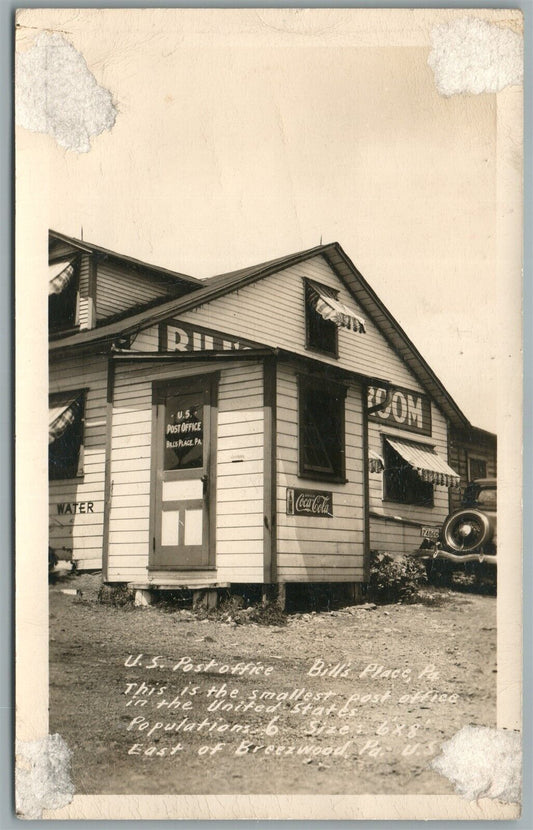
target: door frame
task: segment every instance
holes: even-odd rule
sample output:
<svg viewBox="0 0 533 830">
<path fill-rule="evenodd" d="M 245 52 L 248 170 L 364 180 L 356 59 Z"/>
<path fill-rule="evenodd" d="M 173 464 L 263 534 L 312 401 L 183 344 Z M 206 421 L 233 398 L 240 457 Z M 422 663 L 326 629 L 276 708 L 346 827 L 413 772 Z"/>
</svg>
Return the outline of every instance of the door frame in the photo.
<svg viewBox="0 0 533 830">
<path fill-rule="evenodd" d="M 217 459 L 218 391 L 220 370 L 196 375 L 176 376 L 172 378 L 152 382 L 152 396 L 150 502 L 149 543 L 148 570 L 158 572 L 166 571 L 175 573 L 216 570 L 216 507 L 217 485 L 216 477 Z M 208 476 L 208 493 L 206 501 L 207 521 L 207 545 L 208 559 L 206 564 L 196 566 L 188 565 L 182 568 L 154 564 L 156 529 L 157 490 L 159 425 L 158 410 L 160 393 L 178 391 L 187 394 L 200 388 L 207 388 L 209 392 L 209 448 L 205 466 Z"/>
</svg>

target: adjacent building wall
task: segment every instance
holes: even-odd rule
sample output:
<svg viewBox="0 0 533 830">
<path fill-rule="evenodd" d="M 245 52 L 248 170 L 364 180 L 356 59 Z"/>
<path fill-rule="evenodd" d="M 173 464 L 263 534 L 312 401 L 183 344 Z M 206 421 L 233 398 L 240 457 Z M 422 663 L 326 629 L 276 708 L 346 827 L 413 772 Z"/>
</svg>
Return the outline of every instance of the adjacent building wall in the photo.
<svg viewBox="0 0 533 830">
<path fill-rule="evenodd" d="M 449 507 L 450 511 L 460 508 L 462 493 L 472 476 L 471 467 L 471 459 L 477 459 L 484 460 L 486 465 L 486 477 L 495 478 L 497 474 L 497 442 L 496 435 L 482 430 L 473 429 L 468 433 L 450 428 L 449 451 L 450 463 L 459 474 L 461 478 L 461 488 L 450 491 L 450 498 Z"/>
</svg>

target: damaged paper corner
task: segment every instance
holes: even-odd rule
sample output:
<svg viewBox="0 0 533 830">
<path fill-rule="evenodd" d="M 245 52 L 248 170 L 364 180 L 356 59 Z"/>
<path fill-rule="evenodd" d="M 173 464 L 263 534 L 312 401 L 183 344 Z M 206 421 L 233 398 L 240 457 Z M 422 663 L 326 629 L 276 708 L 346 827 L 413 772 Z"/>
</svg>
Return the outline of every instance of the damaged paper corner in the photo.
<svg viewBox="0 0 533 830">
<path fill-rule="evenodd" d="M 71 753 L 64 739 L 58 733 L 33 741 L 16 741 L 16 811 L 19 818 L 28 819 L 40 819 L 44 810 L 61 808 L 70 803 L 75 792 L 70 776 L 70 763 Z"/>
<path fill-rule="evenodd" d="M 31 131 L 50 134 L 60 146 L 80 153 L 89 151 L 91 147 L 91 138 L 113 127 L 117 113 L 110 91 L 99 85 L 89 69 L 83 56 L 59 33 L 41 32 L 30 49 L 16 55 L 16 75 L 15 104 L 17 124 Z"/>
<path fill-rule="evenodd" d="M 508 86 L 523 83 L 523 40 L 521 34 L 514 31 L 480 19 L 466 17 L 433 27 L 431 34 L 432 48 L 427 62 L 433 71 L 438 92 L 445 96 L 467 93 L 473 94 L 488 93 L 496 93 Z"/>
<path fill-rule="evenodd" d="M 500 729 L 470 725 L 463 728 L 441 747 L 442 753 L 429 764 L 433 769 L 450 780 L 455 786 L 457 792 L 466 799 L 492 798 L 507 803 L 519 803 L 521 795 L 521 776 L 522 762 L 521 739 L 519 733 Z"/>
</svg>

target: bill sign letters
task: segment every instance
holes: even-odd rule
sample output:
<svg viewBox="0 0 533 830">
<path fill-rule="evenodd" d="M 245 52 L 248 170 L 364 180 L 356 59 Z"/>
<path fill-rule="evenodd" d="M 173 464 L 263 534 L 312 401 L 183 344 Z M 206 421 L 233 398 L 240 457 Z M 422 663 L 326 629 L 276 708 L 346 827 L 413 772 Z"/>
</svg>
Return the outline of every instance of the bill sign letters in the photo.
<svg viewBox="0 0 533 830">
<path fill-rule="evenodd" d="M 256 344 L 238 337 L 210 330 L 200 326 L 194 326 L 181 321 L 174 321 L 166 326 L 166 333 L 162 338 L 165 350 L 172 351 L 184 351 L 188 352 L 210 350 L 239 350 L 253 348 Z"/>
</svg>

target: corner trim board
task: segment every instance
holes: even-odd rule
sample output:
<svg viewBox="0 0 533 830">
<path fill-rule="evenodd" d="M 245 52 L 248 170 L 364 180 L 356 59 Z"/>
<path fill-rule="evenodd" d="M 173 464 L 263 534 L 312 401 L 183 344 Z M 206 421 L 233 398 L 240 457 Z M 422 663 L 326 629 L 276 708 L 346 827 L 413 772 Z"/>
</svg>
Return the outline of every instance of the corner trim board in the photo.
<svg viewBox="0 0 533 830">
<path fill-rule="evenodd" d="M 277 365 L 275 357 L 265 357 L 263 364 L 264 413 L 264 479 L 263 496 L 264 516 L 263 539 L 263 584 L 271 584 L 277 581 L 276 556 L 277 544 L 276 533 L 277 464 L 276 417 L 277 387 Z"/>
<path fill-rule="evenodd" d="M 363 384 L 361 388 L 362 420 L 363 469 L 363 514 L 364 518 L 363 557 L 363 581 L 368 582 L 370 578 L 370 524 L 369 477 L 368 460 L 369 442 L 368 431 L 369 427 L 367 401 L 368 399 L 368 384 Z"/>
<path fill-rule="evenodd" d="M 104 508 L 103 523 L 102 546 L 102 577 L 104 582 L 108 581 L 109 559 L 109 533 L 112 484 L 111 477 L 112 422 L 115 374 L 115 364 L 109 357 L 107 369 L 107 391 L 106 414 L 105 462 L 104 487 Z"/>
</svg>

